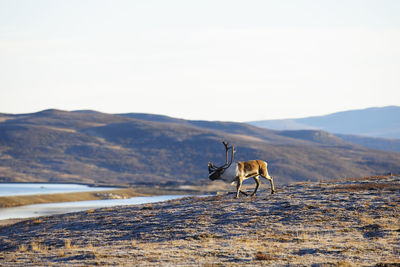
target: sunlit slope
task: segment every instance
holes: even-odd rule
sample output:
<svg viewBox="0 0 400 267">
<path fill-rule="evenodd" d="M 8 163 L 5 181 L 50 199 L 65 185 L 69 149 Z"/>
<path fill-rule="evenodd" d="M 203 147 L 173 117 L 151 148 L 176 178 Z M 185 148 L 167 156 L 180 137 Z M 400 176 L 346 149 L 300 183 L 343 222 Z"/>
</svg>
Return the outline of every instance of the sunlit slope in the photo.
<svg viewBox="0 0 400 267">
<path fill-rule="evenodd" d="M 220 140 L 227 140 L 237 147 L 236 160 L 261 159 L 269 162 L 269 169 L 278 184 L 292 181 L 315 180 L 322 177 L 331 178 L 380 174 L 390 172 L 400 172 L 400 154 L 373 150 L 345 142 L 341 139 L 324 132 L 314 131 L 299 133 L 263 129 L 246 124 L 229 122 L 189 121 L 170 118 L 163 121 L 160 115 L 156 121 L 152 119 L 152 115 L 135 118 L 134 114 L 115 115 L 89 111 L 70 112 L 57 110 L 48 110 L 36 113 L 16 115 L 0 114 L 0 181 L 84 182 L 89 183 L 158 185 L 189 184 L 201 185 L 208 182 L 207 162 L 211 161 L 216 165 L 224 163 L 224 150 Z"/>
</svg>

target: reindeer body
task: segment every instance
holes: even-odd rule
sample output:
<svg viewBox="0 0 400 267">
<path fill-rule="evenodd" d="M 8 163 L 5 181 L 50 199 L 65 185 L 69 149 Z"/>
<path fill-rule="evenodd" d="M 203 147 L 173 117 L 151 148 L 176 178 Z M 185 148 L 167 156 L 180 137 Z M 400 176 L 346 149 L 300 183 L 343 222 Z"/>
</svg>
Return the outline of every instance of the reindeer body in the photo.
<svg viewBox="0 0 400 267">
<path fill-rule="evenodd" d="M 257 160 L 250 160 L 252 161 L 240 162 L 235 162 L 220 175 L 219 179 L 225 181 L 225 182 L 230 183 L 236 182 L 238 177 L 241 177 L 243 181 L 257 175 L 261 175 L 265 176 L 269 175 L 266 169 L 267 164 L 265 161 Z"/>
<path fill-rule="evenodd" d="M 233 157 L 235 152 L 233 146 L 229 147 L 227 142 L 223 142 L 226 150 L 226 161 L 224 166 L 218 167 L 215 166 L 211 163 L 208 164 L 209 174 L 209 178 L 212 180 L 222 180 L 228 183 L 237 183 L 237 187 L 236 198 L 238 198 L 240 192 L 246 195 L 248 194 L 240 190 L 244 180 L 252 178 L 256 181 L 256 187 L 254 191 L 250 196 L 254 196 L 256 193 L 260 184 L 259 178 L 260 176 L 270 181 L 271 187 L 271 194 L 274 194 L 275 192 L 272 175 L 271 177 L 268 173 L 267 166 L 267 162 L 259 160 L 253 160 L 242 162 L 236 162 L 232 165 Z M 231 159 L 228 165 L 228 149 L 232 149 L 232 154 Z"/>
</svg>

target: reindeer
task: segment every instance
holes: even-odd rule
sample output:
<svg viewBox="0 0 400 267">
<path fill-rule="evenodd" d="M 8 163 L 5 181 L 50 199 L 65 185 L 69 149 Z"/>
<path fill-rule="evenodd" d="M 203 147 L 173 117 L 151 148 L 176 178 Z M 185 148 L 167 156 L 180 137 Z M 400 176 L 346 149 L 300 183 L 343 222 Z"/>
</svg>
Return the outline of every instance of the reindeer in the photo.
<svg viewBox="0 0 400 267">
<path fill-rule="evenodd" d="M 239 193 L 242 193 L 247 196 L 249 195 L 245 192 L 241 191 L 241 187 L 244 180 L 251 178 L 255 179 L 256 185 L 254 192 L 250 195 L 252 196 L 255 195 L 260 185 L 259 175 L 260 176 L 270 181 L 271 187 L 271 194 L 275 193 L 274 185 L 272 176 L 269 176 L 267 169 L 267 162 L 260 160 L 253 160 L 242 162 L 235 162 L 233 165 L 233 160 L 235 152 L 234 146 L 229 146 L 228 142 L 222 141 L 225 148 L 226 157 L 225 164 L 219 167 L 215 166 L 210 162 L 208 163 L 209 177 L 212 180 L 222 180 L 229 183 L 237 183 L 236 199 L 240 198 L 239 197 Z M 228 162 L 228 154 L 230 149 L 231 151 L 231 156 L 229 164 Z"/>
</svg>

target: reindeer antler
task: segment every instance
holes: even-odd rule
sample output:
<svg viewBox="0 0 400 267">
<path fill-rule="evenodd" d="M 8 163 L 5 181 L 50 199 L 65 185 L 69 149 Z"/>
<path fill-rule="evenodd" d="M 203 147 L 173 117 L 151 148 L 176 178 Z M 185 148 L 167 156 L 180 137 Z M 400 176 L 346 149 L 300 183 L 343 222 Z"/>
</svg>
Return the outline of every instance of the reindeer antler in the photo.
<svg viewBox="0 0 400 267">
<path fill-rule="evenodd" d="M 224 169 L 226 169 L 230 167 L 233 161 L 234 155 L 234 154 L 236 151 L 234 149 L 234 145 L 233 145 L 229 147 L 229 143 L 224 141 L 222 141 L 223 145 L 225 146 L 226 154 L 226 160 L 224 165 L 223 166 Z M 231 158 L 229 164 L 228 163 L 228 153 L 230 148 L 231 150 Z"/>
<path fill-rule="evenodd" d="M 222 141 L 223 145 L 225 146 L 226 154 L 226 160 L 224 166 L 228 164 L 228 152 L 231 147 L 229 147 L 229 143 L 224 141 Z"/>
<path fill-rule="evenodd" d="M 232 149 L 231 154 L 231 158 L 230 162 L 226 168 L 226 169 L 230 167 L 233 161 L 234 155 L 236 151 L 234 149 L 234 145 L 232 145 L 231 148 Z"/>
</svg>

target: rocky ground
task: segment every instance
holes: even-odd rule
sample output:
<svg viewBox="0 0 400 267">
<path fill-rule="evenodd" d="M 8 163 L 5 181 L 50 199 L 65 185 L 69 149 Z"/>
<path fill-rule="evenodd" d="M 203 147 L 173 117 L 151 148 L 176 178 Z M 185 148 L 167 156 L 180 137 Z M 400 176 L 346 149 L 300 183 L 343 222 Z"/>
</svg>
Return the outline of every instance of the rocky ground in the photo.
<svg viewBox="0 0 400 267">
<path fill-rule="evenodd" d="M 400 266 L 400 176 L 380 177 L 353 179 L 337 182 L 299 183 L 277 188 L 277 194 L 271 196 L 267 185 L 262 185 L 259 195 L 253 198 L 242 196 L 237 200 L 230 194 L 208 197 L 192 197 L 160 203 L 110 208 L 38 218 L 20 222 L 0 228 L 0 266 L 103 265 L 188 266 L 193 265 L 216 266 L 273 265 L 356 266 Z"/>
</svg>

